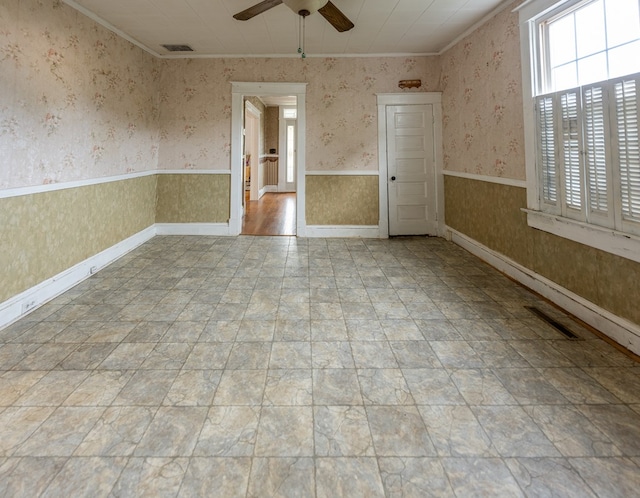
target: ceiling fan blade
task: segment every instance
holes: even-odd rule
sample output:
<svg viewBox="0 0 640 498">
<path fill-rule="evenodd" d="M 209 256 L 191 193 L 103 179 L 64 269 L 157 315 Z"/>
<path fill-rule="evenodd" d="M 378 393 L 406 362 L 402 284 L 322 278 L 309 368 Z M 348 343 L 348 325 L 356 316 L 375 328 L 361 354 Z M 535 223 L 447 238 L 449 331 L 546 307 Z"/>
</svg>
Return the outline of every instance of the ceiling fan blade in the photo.
<svg viewBox="0 0 640 498">
<path fill-rule="evenodd" d="M 283 0 L 265 0 L 245 10 L 238 13 L 233 16 L 235 20 L 245 21 L 250 19 L 274 7 L 283 3 Z"/>
<path fill-rule="evenodd" d="M 348 31 L 354 27 L 354 24 L 329 0 L 326 5 L 319 9 L 318 11 L 337 31 L 342 32 Z"/>
</svg>

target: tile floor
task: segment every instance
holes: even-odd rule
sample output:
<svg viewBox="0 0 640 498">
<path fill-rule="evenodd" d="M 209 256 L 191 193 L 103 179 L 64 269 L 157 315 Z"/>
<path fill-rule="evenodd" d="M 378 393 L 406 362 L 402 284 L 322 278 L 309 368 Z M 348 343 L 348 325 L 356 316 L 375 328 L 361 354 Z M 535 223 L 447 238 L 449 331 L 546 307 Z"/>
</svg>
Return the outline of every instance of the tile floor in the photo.
<svg viewBox="0 0 640 498">
<path fill-rule="evenodd" d="M 276 238 L 157 237 L 22 320 L 0 332 L 0 496 L 246 496 L 347 497 L 406 496 L 637 496 L 640 489 L 640 365 L 461 249 L 441 239 L 347 240 Z M 583 340 L 570 342 L 523 307 L 537 304 L 573 329 Z"/>
</svg>

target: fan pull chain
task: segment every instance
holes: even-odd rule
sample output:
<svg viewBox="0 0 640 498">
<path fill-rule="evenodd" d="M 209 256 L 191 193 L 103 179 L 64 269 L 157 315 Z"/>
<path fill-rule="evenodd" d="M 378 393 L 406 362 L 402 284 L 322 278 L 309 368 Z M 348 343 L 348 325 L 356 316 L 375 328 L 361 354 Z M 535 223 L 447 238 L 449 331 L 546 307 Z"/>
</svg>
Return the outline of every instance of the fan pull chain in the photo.
<svg viewBox="0 0 640 498">
<path fill-rule="evenodd" d="M 305 47 L 306 29 L 306 17 L 311 13 L 307 10 L 302 9 L 298 13 L 299 18 L 298 35 L 298 52 L 304 60 L 306 57 Z"/>
<path fill-rule="evenodd" d="M 302 16 L 302 52 L 301 56 L 303 59 L 306 58 L 305 48 L 306 28 L 306 16 Z"/>
<path fill-rule="evenodd" d="M 303 53 L 302 44 L 302 25 L 303 17 L 299 15 L 298 20 L 298 48 L 297 53 L 301 54 Z"/>
</svg>

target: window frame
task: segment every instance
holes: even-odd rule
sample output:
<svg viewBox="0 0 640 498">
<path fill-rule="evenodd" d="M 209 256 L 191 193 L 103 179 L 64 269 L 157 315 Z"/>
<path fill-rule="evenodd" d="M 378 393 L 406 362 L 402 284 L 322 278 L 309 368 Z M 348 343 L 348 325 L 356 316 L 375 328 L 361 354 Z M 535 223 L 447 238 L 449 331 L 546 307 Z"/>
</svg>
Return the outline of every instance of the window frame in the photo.
<svg viewBox="0 0 640 498">
<path fill-rule="evenodd" d="M 529 0 L 514 9 L 519 13 L 523 86 L 523 99 L 526 177 L 527 191 L 527 208 L 522 210 L 527 213 L 527 221 L 529 226 L 635 261 L 640 263 L 640 235 L 616 229 L 611 226 L 605 226 L 588 223 L 586 216 L 567 216 L 566 209 L 544 207 L 542 199 L 542 168 L 537 168 L 537 160 L 541 153 L 537 139 L 538 113 L 536 107 L 536 97 L 544 95 L 540 77 L 544 74 L 542 65 L 545 54 L 541 53 L 540 33 L 540 23 L 567 10 L 579 7 L 585 0 Z M 582 209 L 586 214 L 588 200 L 585 194 Z M 563 182 L 559 180 L 557 186 L 559 199 Z M 589 83 L 585 88 L 594 85 Z M 624 225 L 617 224 L 624 229 Z M 613 180 L 619 179 L 614 176 Z"/>
</svg>

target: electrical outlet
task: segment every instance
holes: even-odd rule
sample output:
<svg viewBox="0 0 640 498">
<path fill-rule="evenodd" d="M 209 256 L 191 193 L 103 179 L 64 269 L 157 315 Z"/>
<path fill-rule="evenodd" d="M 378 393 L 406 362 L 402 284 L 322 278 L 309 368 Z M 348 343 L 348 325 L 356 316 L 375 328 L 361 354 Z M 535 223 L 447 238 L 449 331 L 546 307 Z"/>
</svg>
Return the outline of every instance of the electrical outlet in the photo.
<svg viewBox="0 0 640 498">
<path fill-rule="evenodd" d="M 23 303 L 22 308 L 22 314 L 24 314 L 32 310 L 36 305 L 36 301 L 34 300 L 31 301 Z"/>
</svg>

